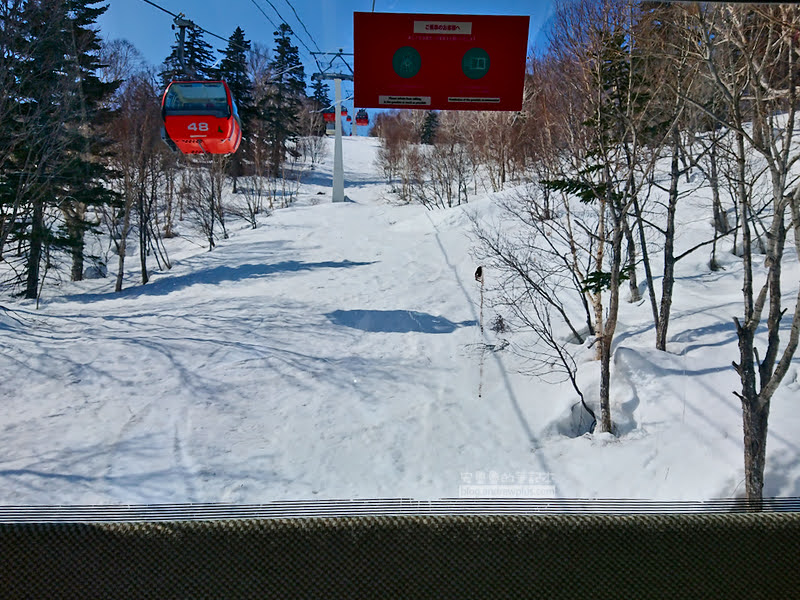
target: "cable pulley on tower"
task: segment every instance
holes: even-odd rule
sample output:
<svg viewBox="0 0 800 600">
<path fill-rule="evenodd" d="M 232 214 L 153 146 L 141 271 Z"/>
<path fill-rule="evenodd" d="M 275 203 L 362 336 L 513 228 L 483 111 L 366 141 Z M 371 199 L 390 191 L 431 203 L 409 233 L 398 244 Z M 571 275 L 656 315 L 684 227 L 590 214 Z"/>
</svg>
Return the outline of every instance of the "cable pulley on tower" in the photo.
<svg viewBox="0 0 800 600">
<path fill-rule="evenodd" d="M 241 125 L 235 101 L 226 82 L 219 80 L 198 80 L 192 70 L 187 67 L 184 59 L 185 29 L 196 27 L 193 23 L 180 14 L 175 17 L 174 26 L 179 28 L 178 41 L 178 58 L 184 76 L 190 80 L 175 79 L 168 85 L 162 98 L 162 116 L 164 123 L 162 136 L 169 146 L 186 154 L 233 154 L 241 144 L 242 132 Z"/>
</svg>

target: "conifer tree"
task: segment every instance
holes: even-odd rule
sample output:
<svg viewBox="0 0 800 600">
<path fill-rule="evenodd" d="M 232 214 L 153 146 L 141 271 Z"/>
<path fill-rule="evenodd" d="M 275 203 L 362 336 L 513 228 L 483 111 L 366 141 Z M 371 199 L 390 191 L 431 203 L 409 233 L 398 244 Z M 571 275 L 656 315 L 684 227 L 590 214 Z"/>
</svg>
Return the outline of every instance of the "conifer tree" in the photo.
<svg viewBox="0 0 800 600">
<path fill-rule="evenodd" d="M 238 26 L 229 39 L 227 47 L 221 52 L 224 56 L 221 61 L 217 72 L 218 76 L 226 81 L 236 102 L 243 121 L 247 122 L 252 103 L 252 85 L 247 72 L 248 61 L 247 55 L 251 47 L 250 41 L 245 39 L 244 31 Z"/>
<path fill-rule="evenodd" d="M 15 0 L 7 3 L 0 15 L 0 126 L 4 133 L 0 138 L 0 260 L 3 260 L 6 243 L 13 238 L 18 226 L 18 218 L 23 209 L 20 196 L 19 174 L 21 167 L 16 159 L 15 152 L 18 141 L 24 137 L 24 123 L 20 117 L 22 105 L 20 96 L 17 92 L 21 83 L 23 60 L 19 48 L 22 44 L 24 34 L 22 18 L 22 0 Z"/>
<path fill-rule="evenodd" d="M 228 167 L 229 173 L 234 179 L 234 192 L 237 192 L 237 177 L 243 174 L 244 162 L 247 155 L 252 153 L 248 147 L 251 130 L 251 123 L 254 112 L 252 93 L 252 83 L 248 75 L 248 53 L 251 47 L 250 41 L 245 39 L 244 31 L 238 26 L 229 39 L 227 47 L 221 52 L 224 56 L 220 63 L 217 76 L 226 81 L 229 87 L 233 98 L 238 108 L 242 130 L 242 145 L 237 153 L 231 156 Z"/>
<path fill-rule="evenodd" d="M 277 176 L 287 153 L 287 144 L 299 135 L 299 116 L 305 96 L 305 78 L 303 66 L 300 60 L 298 48 L 291 43 L 292 28 L 287 24 L 282 22 L 278 30 L 274 32 L 276 45 L 273 59 L 270 64 L 272 74 L 270 91 L 266 96 L 261 112 L 271 149 L 270 154 L 270 170 L 273 176 Z"/>
<path fill-rule="evenodd" d="M 24 197 L 29 215 L 26 228 L 18 234 L 28 244 L 24 268 L 25 297 L 37 298 L 41 264 L 48 249 L 67 250 L 72 256 L 72 279 L 82 279 L 84 251 L 84 234 L 92 226 L 89 218 L 93 206 L 113 202 L 114 196 L 103 183 L 110 173 L 102 160 L 104 141 L 98 132 L 104 116 L 100 103 L 117 88 L 119 82 L 102 82 L 95 72 L 101 67 L 97 55 L 101 44 L 94 24 L 107 7 L 96 7 L 98 0 L 40 0 L 27 2 L 23 15 L 26 42 L 17 49 L 22 59 L 18 73 L 20 106 L 19 115 L 25 126 L 25 136 L 16 146 L 14 154 L 17 166 L 25 164 L 34 170 L 24 173 L 25 181 L 17 177 L 17 186 L 25 184 Z"/>
<path fill-rule="evenodd" d="M 420 140 L 422 144 L 433 145 L 436 137 L 436 133 L 439 123 L 438 113 L 435 111 L 429 111 L 427 114 L 423 123 L 420 135 Z"/>
<path fill-rule="evenodd" d="M 311 102 L 312 110 L 320 112 L 332 105 L 329 95 L 330 91 L 329 85 L 322 80 L 317 79 L 312 82 L 312 93 Z M 318 124 L 315 128 L 314 134 L 318 136 L 325 136 L 326 124 L 321 118 L 315 120 Z"/>
<path fill-rule="evenodd" d="M 179 60 L 179 48 L 180 42 L 178 34 L 175 42 L 171 47 L 171 53 L 164 61 L 163 65 L 164 69 L 159 73 L 164 86 L 174 79 L 196 78 L 201 79 L 212 79 L 217 76 L 213 67 L 214 62 L 212 47 L 203 37 L 203 31 L 196 27 L 187 27 L 185 35 L 184 54 L 185 71 Z"/>
<path fill-rule="evenodd" d="M 312 84 L 312 99 L 316 106 L 321 110 L 331 105 L 332 103 L 329 96 L 330 92 L 329 84 L 320 79 L 315 79 Z"/>
</svg>

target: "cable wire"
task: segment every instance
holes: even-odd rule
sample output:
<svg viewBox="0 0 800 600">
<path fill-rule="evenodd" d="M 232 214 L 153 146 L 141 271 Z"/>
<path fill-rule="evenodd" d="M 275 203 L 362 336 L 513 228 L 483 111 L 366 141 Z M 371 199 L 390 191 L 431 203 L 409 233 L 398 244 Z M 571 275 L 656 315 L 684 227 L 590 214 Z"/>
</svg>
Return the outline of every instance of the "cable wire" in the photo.
<svg viewBox="0 0 800 600">
<path fill-rule="evenodd" d="M 176 18 L 179 16 L 175 14 L 168 10 L 149 0 L 143 0 L 143 1 L 164 12 Z"/>
<path fill-rule="evenodd" d="M 301 44 L 308 54 L 310 55 L 319 68 L 319 65 L 313 53 L 306 43 L 303 41 L 299 35 L 295 37 L 300 44 Z M 272 2 L 271 0 L 265 0 L 275 12 L 276 14 L 282 22 L 288 25 L 288 21 L 281 15 L 277 8 Z M 272 20 L 267 17 L 270 22 L 273 23 Z M 255 0 L 251 0 L 254 2 L 255 4 Z M 275 29 L 278 29 L 277 25 Z M 262 9 L 262 13 L 264 12 Z M 313 44 L 313 38 L 312 41 Z"/>
<path fill-rule="evenodd" d="M 267 14 L 263 9 L 256 1 L 257 0 L 251 0 L 252 2 L 256 7 L 265 17 L 275 29 L 278 29 L 278 25 L 274 23 L 274 22 Z"/>
<path fill-rule="evenodd" d="M 285 0 L 291 9 L 302 28 L 317 51 L 320 52 L 319 47 L 303 21 L 300 17 L 295 8 L 289 0 Z M 250 53 L 254 52 L 251 48 L 247 48 L 233 43 L 228 39 L 214 33 L 195 24 L 194 27 L 207 34 L 226 42 L 243 51 Z M 298 34 L 297 40 L 311 57 L 320 72 L 324 71 L 321 66 L 314 53 Z M 250 0 L 264 16 L 276 30 L 280 28 L 256 0 Z M 167 14 L 175 18 L 180 18 L 178 15 L 159 5 L 151 0 L 142 0 L 142 1 Z M 272 8 L 281 21 L 288 24 L 287 20 L 282 16 L 271 0 L 265 0 Z M 332 58 L 328 68 L 332 66 L 333 60 Z M 346 66 L 352 71 L 352 68 L 345 62 Z"/>
<path fill-rule="evenodd" d="M 321 51 L 319 47 L 316 43 L 313 37 L 310 33 L 306 27 L 304 23 L 298 14 L 290 0 L 284 0 L 289 6 L 293 12 L 298 22 L 299 22 L 309 39 L 312 43 L 317 51 Z"/>
<path fill-rule="evenodd" d="M 229 39 L 216 34 L 193 23 L 193 27 L 205 33 L 221 40 L 245 52 L 252 52 L 252 50 L 231 42 Z M 179 15 L 172 12 L 149 0 L 142 0 L 146 3 L 170 15 L 175 18 L 179 18 Z"/>
</svg>

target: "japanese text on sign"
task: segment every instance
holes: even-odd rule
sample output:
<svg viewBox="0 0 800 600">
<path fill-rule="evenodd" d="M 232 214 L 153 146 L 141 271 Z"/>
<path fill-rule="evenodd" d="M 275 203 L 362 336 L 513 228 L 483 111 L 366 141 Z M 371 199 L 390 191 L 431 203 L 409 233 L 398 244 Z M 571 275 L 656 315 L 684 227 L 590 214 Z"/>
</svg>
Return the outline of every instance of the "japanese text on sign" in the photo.
<svg viewBox="0 0 800 600">
<path fill-rule="evenodd" d="M 457 34 L 468 35 L 472 34 L 472 22 L 452 22 L 430 21 L 414 21 L 414 33 L 420 34 L 427 33 Z"/>
<path fill-rule="evenodd" d="M 355 12 L 354 17 L 354 100 L 357 105 L 374 108 L 400 108 L 430 110 L 517 111 L 521 110 L 526 66 L 527 38 L 530 20 L 528 16 L 385 13 Z"/>
</svg>

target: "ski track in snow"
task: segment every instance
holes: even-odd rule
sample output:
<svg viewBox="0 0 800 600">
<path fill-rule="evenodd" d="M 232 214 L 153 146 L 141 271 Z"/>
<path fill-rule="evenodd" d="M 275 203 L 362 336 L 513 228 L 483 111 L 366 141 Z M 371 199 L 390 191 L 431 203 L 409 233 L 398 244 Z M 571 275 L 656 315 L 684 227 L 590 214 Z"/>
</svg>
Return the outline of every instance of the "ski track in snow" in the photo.
<svg viewBox="0 0 800 600">
<path fill-rule="evenodd" d="M 736 338 L 731 319 L 741 310 L 735 260 L 722 272 L 708 273 L 701 258 L 681 262 L 667 354 L 655 351 L 648 303 L 622 306 L 614 360 L 612 413 L 619 435 L 568 435 L 576 398 L 568 384 L 551 385 L 520 375 L 521 361 L 509 351 L 486 352 L 482 398 L 478 398 L 480 351 L 500 341 L 487 329 L 482 337 L 478 327 L 479 288 L 474 280 L 468 211 L 489 216 L 495 210 L 487 197 L 445 212 L 394 204 L 374 164 L 375 139 L 345 139 L 347 203 L 334 205 L 316 192 L 329 189 L 331 156 L 307 177 L 298 203 L 263 220 L 256 231 L 229 222 L 231 236 L 210 253 L 186 239 L 169 240 L 175 267 L 155 274 L 146 286 L 136 285 L 136 257 L 129 258 L 124 292 L 113 294 L 113 280 L 80 282 L 46 290 L 40 311 L 16 298 L 0 316 L 0 364 L 6 377 L 0 395 L 7 411 L 0 438 L 6 451 L 0 462 L 0 503 L 48 504 L 204 502 L 264 502 L 283 499 L 408 497 L 426 499 L 456 496 L 462 479 L 480 472 L 513 475 L 547 472 L 560 496 L 700 499 L 741 493 L 741 418 L 730 361 L 736 359 Z M 799 449 L 794 441 L 800 419 L 791 402 L 799 390 L 796 365 L 773 402 L 767 466 L 768 493 L 800 495 Z M 585 361 L 578 376 L 590 403 L 596 403 L 597 364 Z M 495 313 L 488 297 L 483 312 L 487 324 Z"/>
</svg>

